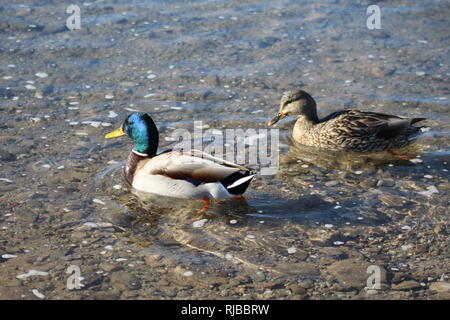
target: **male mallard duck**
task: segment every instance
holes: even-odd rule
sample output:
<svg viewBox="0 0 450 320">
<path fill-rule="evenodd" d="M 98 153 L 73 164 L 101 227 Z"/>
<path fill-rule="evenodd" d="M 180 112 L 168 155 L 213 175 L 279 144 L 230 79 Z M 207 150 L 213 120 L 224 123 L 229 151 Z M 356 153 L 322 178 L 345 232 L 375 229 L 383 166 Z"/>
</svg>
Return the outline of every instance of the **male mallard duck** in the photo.
<svg viewBox="0 0 450 320">
<path fill-rule="evenodd" d="M 134 113 L 128 116 L 120 128 L 106 135 L 105 138 L 114 138 L 127 135 L 137 143 L 130 153 L 124 169 L 124 175 L 127 182 L 134 188 L 141 191 L 169 197 L 193 199 L 197 198 L 210 199 L 219 199 L 237 197 L 243 194 L 254 176 L 248 168 L 216 158 L 210 155 L 197 150 L 183 151 L 167 151 L 157 154 L 159 135 L 156 125 L 147 113 Z"/>
<path fill-rule="evenodd" d="M 420 131 L 421 127 L 411 125 L 426 118 L 403 118 L 393 115 L 355 110 L 344 110 L 335 112 L 322 119 L 318 119 L 315 100 L 305 91 L 297 89 L 284 94 L 281 99 L 279 113 L 267 124 L 271 126 L 286 116 L 294 115 L 298 117 L 293 130 L 293 139 L 302 144 L 327 149 L 355 152 L 364 152 L 387 151 L 397 157 L 405 159 L 410 157 L 399 155 L 390 150 L 404 147 L 414 141 Z"/>
</svg>

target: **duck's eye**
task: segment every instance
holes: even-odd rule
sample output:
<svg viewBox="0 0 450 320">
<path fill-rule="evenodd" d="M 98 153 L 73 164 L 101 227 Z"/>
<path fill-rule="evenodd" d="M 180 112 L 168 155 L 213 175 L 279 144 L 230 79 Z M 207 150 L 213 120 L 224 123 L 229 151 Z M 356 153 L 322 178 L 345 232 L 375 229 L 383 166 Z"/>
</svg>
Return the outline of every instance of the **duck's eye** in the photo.
<svg viewBox="0 0 450 320">
<path fill-rule="evenodd" d="M 131 121 L 127 121 L 127 125 L 133 125 L 133 122 Z"/>
<path fill-rule="evenodd" d="M 283 105 L 283 107 L 287 106 L 288 105 L 294 101 L 291 100 L 287 100 Z"/>
</svg>

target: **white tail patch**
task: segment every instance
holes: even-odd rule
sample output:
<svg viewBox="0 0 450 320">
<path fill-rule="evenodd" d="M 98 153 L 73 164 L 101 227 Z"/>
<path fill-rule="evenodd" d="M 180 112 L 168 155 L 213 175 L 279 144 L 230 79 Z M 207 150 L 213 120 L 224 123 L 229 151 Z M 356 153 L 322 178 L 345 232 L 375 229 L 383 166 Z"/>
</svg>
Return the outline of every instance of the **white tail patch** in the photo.
<svg viewBox="0 0 450 320">
<path fill-rule="evenodd" d="M 230 189 L 235 187 L 246 182 L 247 181 L 253 178 L 254 176 L 255 175 L 250 175 L 239 179 L 232 184 L 227 187 L 227 189 Z"/>
</svg>

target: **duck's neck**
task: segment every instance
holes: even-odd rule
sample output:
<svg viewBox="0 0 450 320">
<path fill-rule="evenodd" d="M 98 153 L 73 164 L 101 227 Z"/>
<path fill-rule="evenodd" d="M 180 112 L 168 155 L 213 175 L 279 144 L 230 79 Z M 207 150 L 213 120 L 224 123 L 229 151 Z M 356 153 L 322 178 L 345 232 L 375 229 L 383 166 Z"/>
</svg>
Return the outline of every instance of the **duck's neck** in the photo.
<svg viewBox="0 0 450 320">
<path fill-rule="evenodd" d="M 157 137 L 151 137 L 153 138 L 144 142 L 137 142 L 135 146 L 132 150 L 132 151 L 138 155 L 152 157 L 157 154 L 158 142 L 158 135 L 155 136 Z"/>
<path fill-rule="evenodd" d="M 307 112 L 303 113 L 299 118 L 304 118 L 304 120 L 303 121 L 311 123 L 313 125 L 319 123 L 320 121 L 318 117 L 317 112 L 316 104 L 314 100 L 312 100 L 308 109 Z"/>
<path fill-rule="evenodd" d="M 313 135 L 314 135 L 315 129 L 315 125 L 319 122 L 307 118 L 304 116 L 299 116 L 294 126 L 293 131 L 293 138 L 299 141 L 303 141 L 305 137 L 309 137 Z"/>
<path fill-rule="evenodd" d="M 145 154 L 140 153 L 135 151 L 136 150 L 132 150 L 129 155 L 125 165 L 123 169 L 125 180 L 131 185 L 132 185 L 134 176 L 139 162 L 140 161 L 149 157 Z"/>
<path fill-rule="evenodd" d="M 304 114 L 297 117 L 297 124 L 301 124 L 307 127 L 311 127 L 320 122 L 319 117 L 318 119 L 317 113 L 312 113 L 310 114 Z"/>
<path fill-rule="evenodd" d="M 141 160 L 155 156 L 157 152 L 159 139 L 159 135 L 158 131 L 154 123 L 151 119 L 146 123 L 145 130 L 141 130 L 133 137 L 136 143 L 135 147 L 132 150 L 129 155 L 126 163 L 124 169 L 124 175 L 127 182 L 132 185 L 134 176 L 139 162 Z"/>
</svg>

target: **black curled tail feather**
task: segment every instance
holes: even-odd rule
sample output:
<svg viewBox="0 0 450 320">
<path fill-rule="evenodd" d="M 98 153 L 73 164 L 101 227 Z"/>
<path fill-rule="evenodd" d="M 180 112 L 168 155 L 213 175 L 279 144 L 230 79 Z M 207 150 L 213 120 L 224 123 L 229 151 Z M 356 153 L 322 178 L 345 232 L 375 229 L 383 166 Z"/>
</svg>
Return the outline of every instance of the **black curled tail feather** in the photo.
<svg viewBox="0 0 450 320">
<path fill-rule="evenodd" d="M 412 124 L 417 124 L 415 123 L 426 120 L 428 119 L 424 118 L 413 118 L 411 121 L 411 125 L 409 129 L 411 130 L 412 128 L 413 133 L 417 133 L 421 132 L 422 127 L 423 128 L 427 128 L 429 126 L 425 125 L 417 125 L 413 126 Z"/>
<path fill-rule="evenodd" d="M 418 137 L 422 132 L 422 128 L 426 128 L 429 126 L 425 125 L 412 125 L 421 121 L 428 120 L 425 118 L 413 118 L 412 117 L 410 126 L 407 128 L 406 135 L 411 138 L 414 139 Z"/>
<path fill-rule="evenodd" d="M 411 120 L 411 124 L 412 124 L 422 121 L 427 120 L 426 118 L 414 118 Z"/>
<path fill-rule="evenodd" d="M 241 195 L 245 192 L 254 176 L 254 173 L 249 171 L 245 171 L 247 172 L 236 172 L 230 175 L 221 181 L 220 181 L 230 194 L 237 195 Z"/>
</svg>

